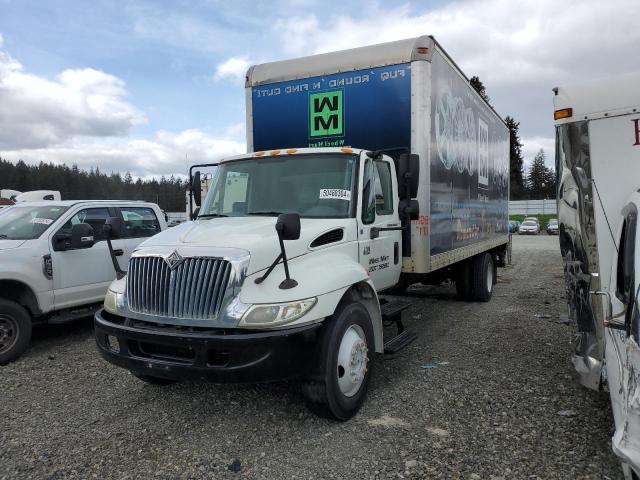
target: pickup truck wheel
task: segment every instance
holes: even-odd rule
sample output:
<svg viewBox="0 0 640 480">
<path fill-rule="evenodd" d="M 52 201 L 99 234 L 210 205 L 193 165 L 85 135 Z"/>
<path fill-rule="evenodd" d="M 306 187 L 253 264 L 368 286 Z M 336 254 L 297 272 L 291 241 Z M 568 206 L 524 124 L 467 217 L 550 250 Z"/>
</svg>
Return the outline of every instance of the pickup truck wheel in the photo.
<svg viewBox="0 0 640 480">
<path fill-rule="evenodd" d="M 495 271 L 491 254 L 487 253 L 477 255 L 474 259 L 473 272 L 473 296 L 476 301 L 486 302 L 490 300 L 493 291 Z"/>
<path fill-rule="evenodd" d="M 18 358 L 26 349 L 30 341 L 32 330 L 32 322 L 29 314 L 25 308 L 15 302 L 8 300 L 0 299 L 0 365 L 4 365 Z"/>
<path fill-rule="evenodd" d="M 369 352 L 373 350 L 374 341 L 372 324 L 368 311 L 360 302 L 350 302 L 339 307 L 339 311 L 328 321 L 320 340 L 318 366 L 324 377 L 321 381 L 311 380 L 303 382 L 303 391 L 310 409 L 320 416 L 345 422 L 356 414 L 365 400 L 371 373 L 371 365 L 369 361 Z"/>
<path fill-rule="evenodd" d="M 135 373 L 136 372 L 131 372 L 134 376 L 143 381 L 147 383 L 152 385 L 163 386 L 171 385 L 177 383 L 177 381 L 168 379 Z"/>
</svg>

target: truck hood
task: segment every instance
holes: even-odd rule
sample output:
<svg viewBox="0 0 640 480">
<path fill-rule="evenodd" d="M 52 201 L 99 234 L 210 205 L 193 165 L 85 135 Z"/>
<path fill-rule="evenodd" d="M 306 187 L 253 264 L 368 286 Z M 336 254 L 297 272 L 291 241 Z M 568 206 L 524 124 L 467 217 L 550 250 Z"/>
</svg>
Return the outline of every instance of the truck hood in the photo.
<svg viewBox="0 0 640 480">
<path fill-rule="evenodd" d="M 5 250 L 16 248 L 20 247 L 26 240 L 16 240 L 4 239 L 0 239 L 0 251 Z"/>
<path fill-rule="evenodd" d="M 146 248 L 166 247 L 168 255 L 175 249 L 184 256 L 189 256 L 188 247 L 211 248 L 229 248 L 246 250 L 251 255 L 247 274 L 251 274 L 269 267 L 279 254 L 280 250 L 275 224 L 277 217 L 251 217 L 234 217 L 205 219 L 188 222 L 166 230 L 152 237 L 140 245 L 135 251 L 142 251 Z M 309 252 L 311 242 L 323 233 L 340 228 L 347 229 L 353 219 L 301 219 L 301 231 L 299 240 L 285 241 L 285 247 L 288 258 L 294 258 Z M 345 241 L 348 235 L 344 234 L 343 240 L 330 244 L 334 245 Z"/>
</svg>

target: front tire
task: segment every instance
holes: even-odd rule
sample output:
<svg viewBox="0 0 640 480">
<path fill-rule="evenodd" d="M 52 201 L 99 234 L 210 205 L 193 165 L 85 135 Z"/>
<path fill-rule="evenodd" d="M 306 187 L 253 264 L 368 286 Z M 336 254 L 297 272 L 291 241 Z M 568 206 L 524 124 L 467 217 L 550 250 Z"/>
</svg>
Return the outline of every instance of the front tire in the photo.
<svg viewBox="0 0 640 480">
<path fill-rule="evenodd" d="M 17 303 L 9 300 L 0 299 L 0 365 L 5 365 L 17 359 L 26 349 L 30 341 L 32 330 L 32 322 L 29 314 L 26 309 Z"/>
<path fill-rule="evenodd" d="M 368 358 L 374 347 L 374 339 L 372 323 L 367 309 L 356 300 L 339 305 L 337 312 L 327 321 L 319 342 L 317 365 L 317 379 L 307 380 L 303 383 L 303 391 L 310 409 L 320 416 L 340 421 L 345 421 L 353 417 L 364 403 L 371 375 L 371 365 Z"/>
</svg>

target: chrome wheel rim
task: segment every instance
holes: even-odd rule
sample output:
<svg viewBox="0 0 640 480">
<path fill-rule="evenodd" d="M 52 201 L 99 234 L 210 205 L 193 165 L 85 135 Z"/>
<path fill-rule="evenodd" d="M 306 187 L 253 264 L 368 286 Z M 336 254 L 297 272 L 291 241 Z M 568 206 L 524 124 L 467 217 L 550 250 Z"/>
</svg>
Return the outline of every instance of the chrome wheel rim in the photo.
<svg viewBox="0 0 640 480">
<path fill-rule="evenodd" d="M 18 325 L 14 318 L 4 314 L 0 314 L 0 353 L 3 353 L 9 350 L 14 346 L 17 341 L 18 335 Z"/>
<path fill-rule="evenodd" d="M 344 332 L 339 349 L 336 370 L 340 391 L 347 397 L 352 397 L 358 392 L 364 381 L 367 372 L 368 354 L 368 349 L 364 332 L 362 328 L 358 325 L 352 325 Z"/>
</svg>

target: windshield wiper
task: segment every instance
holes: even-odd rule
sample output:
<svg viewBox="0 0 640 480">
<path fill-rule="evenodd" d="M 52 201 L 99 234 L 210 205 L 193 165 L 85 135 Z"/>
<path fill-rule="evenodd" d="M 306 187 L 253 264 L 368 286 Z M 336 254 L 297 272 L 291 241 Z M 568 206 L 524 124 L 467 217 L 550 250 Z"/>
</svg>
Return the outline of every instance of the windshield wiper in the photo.
<svg viewBox="0 0 640 480">
<path fill-rule="evenodd" d="M 247 212 L 246 215 L 254 215 L 261 216 L 259 215 L 266 216 L 277 216 L 281 214 L 282 214 L 282 212 L 274 211 L 257 211 L 253 212 Z"/>
<path fill-rule="evenodd" d="M 204 218 L 208 218 L 223 217 L 227 217 L 227 215 L 221 214 L 211 213 L 207 213 L 209 214 L 204 214 L 198 215 L 197 219 Z"/>
<path fill-rule="evenodd" d="M 0 239 L 7 239 L 8 237 L 8 235 L 4 234 L 0 234 Z"/>
</svg>

